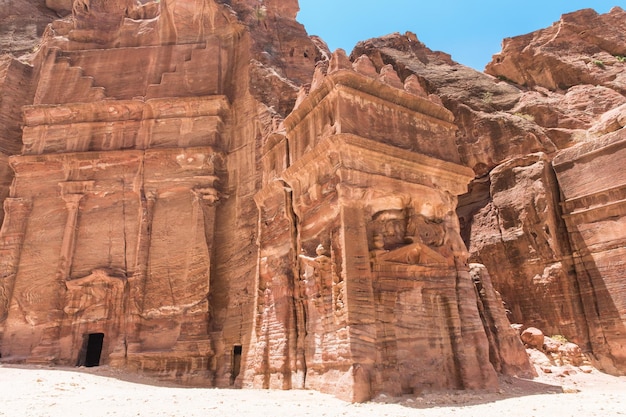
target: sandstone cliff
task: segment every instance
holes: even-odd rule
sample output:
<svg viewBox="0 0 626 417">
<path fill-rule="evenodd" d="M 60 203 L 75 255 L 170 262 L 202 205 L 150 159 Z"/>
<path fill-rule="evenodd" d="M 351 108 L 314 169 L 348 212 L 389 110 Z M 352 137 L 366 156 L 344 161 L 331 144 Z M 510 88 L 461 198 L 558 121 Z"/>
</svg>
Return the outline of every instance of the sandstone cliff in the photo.
<svg viewBox="0 0 626 417">
<path fill-rule="evenodd" d="M 598 365 L 609 372 L 625 373 L 623 331 L 626 306 L 623 301 L 622 252 L 626 236 L 620 224 L 624 211 L 620 190 L 623 185 L 620 150 L 624 139 L 625 35 L 626 12 L 616 7 L 609 14 L 599 15 L 590 9 L 565 15 L 550 28 L 503 41 L 503 51 L 496 55 L 483 74 L 453 62 L 447 55 L 429 50 L 411 34 L 389 36 L 360 43 L 353 52 L 353 57 L 366 53 L 378 67 L 391 64 L 404 78 L 415 74 L 426 94 L 437 94 L 454 114 L 458 129 L 457 142 L 463 163 L 473 168 L 477 176 L 466 195 L 460 197 L 458 212 L 463 227 L 462 233 L 471 253 L 471 259 L 486 265 L 496 288 L 502 294 L 513 322 L 537 326 L 552 334 L 561 334 L 581 344 Z M 609 169 L 600 169 L 599 162 Z"/>
<path fill-rule="evenodd" d="M 331 54 L 321 39 L 309 37 L 296 18 L 298 1 L 204 0 L 49 0 L 35 4 L 14 0 L 15 11 L 30 8 L 33 22 L 52 21 L 51 7 L 61 17 L 43 31 L 20 32 L 20 43 L 4 41 L 0 69 L 0 196 L 4 201 L 4 219 L 0 235 L 0 350 L 3 361 L 89 365 L 107 364 L 193 385 L 319 389 L 356 402 L 380 393 L 394 394 L 453 388 L 495 388 L 498 374 L 531 375 L 527 356 L 507 319 L 576 341 L 599 366 L 616 374 L 625 372 L 624 327 L 626 308 L 623 280 L 625 179 L 613 167 L 623 164 L 624 122 L 624 11 L 618 8 L 603 16 L 587 10 L 564 16 L 553 28 L 507 41 L 485 75 L 453 62 L 447 54 L 430 51 L 412 34 L 396 34 L 359 43 L 349 58 L 342 50 Z M 545 69 L 537 73 L 529 62 L 540 62 Z M 2 22 L 14 22 L 14 14 L 0 16 Z"/>
</svg>

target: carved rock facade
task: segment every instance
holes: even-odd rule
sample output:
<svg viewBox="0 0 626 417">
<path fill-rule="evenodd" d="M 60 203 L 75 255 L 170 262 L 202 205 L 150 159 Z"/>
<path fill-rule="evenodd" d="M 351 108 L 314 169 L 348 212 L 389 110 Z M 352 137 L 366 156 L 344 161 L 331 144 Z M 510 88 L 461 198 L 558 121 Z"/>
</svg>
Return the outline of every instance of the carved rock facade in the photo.
<svg viewBox="0 0 626 417">
<path fill-rule="evenodd" d="M 473 168 L 476 174 L 467 194 L 459 197 L 461 232 L 470 252 L 470 260 L 486 265 L 494 286 L 501 294 L 513 322 L 542 329 L 546 334 L 561 335 L 577 343 L 596 366 L 613 374 L 625 374 L 626 366 L 624 359 L 623 327 L 626 322 L 623 279 L 620 275 L 624 233 L 620 191 L 623 181 L 618 167 L 622 167 L 621 142 L 624 132 L 624 75 L 626 50 L 623 40 L 626 35 L 624 10 L 617 6 L 603 16 L 589 9 L 565 15 L 550 28 L 504 40 L 503 49 L 486 68 L 487 75 L 455 63 L 447 55 L 429 50 L 411 34 L 395 34 L 357 44 L 352 57 L 367 54 L 378 68 L 390 65 L 405 79 L 413 75 L 426 94 L 437 94 L 454 114 L 458 129 L 457 142 L 462 163 Z"/>
<path fill-rule="evenodd" d="M 0 236 L 0 352 L 4 361 L 83 365 L 106 364 L 192 385 L 317 389 L 356 402 L 380 393 L 399 394 L 425 390 L 496 387 L 497 373 L 529 375 L 528 357 L 507 322 L 500 297 L 507 303 L 512 319 L 576 341 L 603 369 L 624 373 L 623 208 L 623 179 L 609 167 L 623 165 L 624 87 L 620 43 L 624 11 L 617 8 L 603 17 L 584 12 L 565 16 L 557 27 L 509 42 L 490 67 L 491 73 L 527 86 L 501 81 L 453 63 L 449 56 L 427 50 L 413 34 L 393 35 L 359 44 L 349 59 L 341 50 L 331 55 L 321 40 L 309 38 L 296 20 L 297 1 L 123 0 L 46 1 L 66 18 L 52 22 L 28 64 L 5 56 L 0 60 L 0 196 L 4 202 L 4 219 Z M 558 34 L 565 45 L 586 23 L 592 27 L 581 50 L 591 55 L 580 62 L 563 53 L 553 72 L 534 73 L 524 64 L 529 42 L 540 45 Z M 548 68 L 556 57 L 546 44 L 538 55 Z M 608 23 L 615 31 L 598 31 Z"/>
<path fill-rule="evenodd" d="M 10 195 L 4 203 L 2 294 L 2 356 L 8 360 L 75 365 L 101 363 L 151 372 L 186 383 L 208 385 L 215 372 L 215 355 L 208 324 L 216 209 L 226 171 L 224 159 L 228 145 L 227 123 L 237 92 L 232 87 L 236 70 L 236 43 L 242 39 L 242 28 L 229 23 L 230 16 L 212 2 L 200 14 L 179 1 L 153 8 L 155 15 L 137 18 L 125 2 L 75 2 L 72 17 L 52 24 L 27 75 L 14 71 L 34 86 L 20 98 L 31 103 L 23 106 L 22 150 L 7 159 L 14 174 Z M 181 18 L 195 21 L 194 25 L 180 24 Z M 5 138 L 9 139 L 15 129 L 6 129 Z"/>
<path fill-rule="evenodd" d="M 489 345 L 477 308 L 477 300 L 467 266 L 467 253 L 460 236 L 455 209 L 457 195 L 464 192 L 474 173 L 458 164 L 459 158 L 454 150 L 454 128 L 452 115 L 440 105 L 406 91 L 393 69 L 377 73 L 366 56 L 353 64 L 339 51 L 332 56 L 327 73 L 318 68 L 311 90 L 284 121 L 286 133 L 273 135 L 263 151 L 264 185 L 255 198 L 260 210 L 257 318 L 249 361 L 245 382 L 254 387 L 287 388 L 311 388 L 333 393 L 347 400 L 362 401 L 381 391 L 395 395 L 435 389 L 466 388 L 487 388 L 497 386 L 496 374 L 489 356 Z M 519 344 L 501 349 L 516 353 L 523 363 L 516 372 L 528 372 L 527 358 L 519 352 Z M 396 83 L 380 82 L 386 75 Z"/>
</svg>

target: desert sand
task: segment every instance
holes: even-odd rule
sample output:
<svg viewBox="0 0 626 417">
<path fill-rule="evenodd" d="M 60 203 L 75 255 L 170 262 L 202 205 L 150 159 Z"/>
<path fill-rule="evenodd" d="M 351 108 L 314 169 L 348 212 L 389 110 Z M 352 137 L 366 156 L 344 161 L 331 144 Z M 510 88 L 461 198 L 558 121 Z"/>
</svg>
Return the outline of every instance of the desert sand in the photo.
<svg viewBox="0 0 626 417">
<path fill-rule="evenodd" d="M 626 415 L 626 377 L 616 377 L 603 374 L 595 370 L 588 374 L 575 371 L 569 376 L 561 373 L 543 374 L 531 381 L 513 378 L 502 378 L 499 392 L 456 392 L 405 396 L 401 398 L 378 397 L 373 401 L 362 404 L 346 403 L 331 396 L 313 391 L 294 390 L 288 391 L 184 388 L 164 385 L 151 379 L 122 373 L 104 366 L 95 368 L 61 368 L 0 365 L 0 416 L 14 417 L 141 416 L 159 417 L 228 416 L 236 417 L 249 416 L 328 416 L 377 416 L 395 417 L 406 416 L 615 416 Z"/>
</svg>

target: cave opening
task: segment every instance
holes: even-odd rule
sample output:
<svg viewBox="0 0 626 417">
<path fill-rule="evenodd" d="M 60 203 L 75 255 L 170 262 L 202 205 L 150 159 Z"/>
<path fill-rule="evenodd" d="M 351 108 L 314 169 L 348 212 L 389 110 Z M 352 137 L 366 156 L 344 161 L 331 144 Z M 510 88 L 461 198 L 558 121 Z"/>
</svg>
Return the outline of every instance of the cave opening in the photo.
<svg viewBox="0 0 626 417">
<path fill-rule="evenodd" d="M 94 367 L 100 365 L 101 356 L 104 339 L 104 333 L 92 333 L 84 335 L 83 344 L 77 366 Z"/>
<path fill-rule="evenodd" d="M 241 367 L 242 349 L 242 345 L 234 345 L 233 348 L 232 364 L 231 377 L 231 385 L 233 385 L 236 379 L 240 372 Z"/>
</svg>

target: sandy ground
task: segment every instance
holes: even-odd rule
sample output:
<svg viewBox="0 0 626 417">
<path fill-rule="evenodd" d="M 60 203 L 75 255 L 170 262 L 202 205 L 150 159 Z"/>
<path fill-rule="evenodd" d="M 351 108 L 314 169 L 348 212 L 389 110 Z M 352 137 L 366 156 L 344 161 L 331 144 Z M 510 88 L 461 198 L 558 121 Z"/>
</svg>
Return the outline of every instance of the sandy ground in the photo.
<svg viewBox="0 0 626 417">
<path fill-rule="evenodd" d="M 363 404 L 345 403 L 331 396 L 311 391 L 226 390 L 220 389 L 196 389 L 154 385 L 150 379 L 120 373 L 105 367 L 77 369 L 73 368 L 23 367 L 0 365 L 0 416 L 20 417 L 131 416 L 162 417 L 225 416 L 232 417 L 255 416 L 289 417 L 304 416 L 328 417 L 375 416 L 388 417 L 411 416 L 555 416 L 559 417 L 572 416 L 626 416 L 626 377 L 614 377 L 594 371 L 589 374 L 578 372 L 571 375 L 544 374 L 532 381 L 509 378 L 502 378 L 500 391 L 493 393 L 472 393 L 462 392 L 431 394 L 398 398 L 377 397 L 374 401 Z"/>
</svg>

